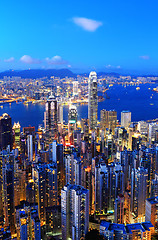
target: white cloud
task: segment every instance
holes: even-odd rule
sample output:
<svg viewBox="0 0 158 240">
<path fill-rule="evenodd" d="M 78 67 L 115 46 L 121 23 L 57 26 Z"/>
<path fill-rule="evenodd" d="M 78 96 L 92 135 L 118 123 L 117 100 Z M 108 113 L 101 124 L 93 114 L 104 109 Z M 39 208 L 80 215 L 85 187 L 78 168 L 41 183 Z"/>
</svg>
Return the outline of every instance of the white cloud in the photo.
<svg viewBox="0 0 158 240">
<path fill-rule="evenodd" d="M 79 26 L 83 28 L 84 30 L 92 32 L 96 31 L 98 27 L 102 26 L 103 24 L 102 22 L 86 18 L 80 17 L 74 17 L 73 20 L 74 23 Z"/>
<path fill-rule="evenodd" d="M 140 56 L 138 57 L 145 60 L 149 60 L 150 58 L 150 56 L 146 55 L 142 56 Z"/>
<path fill-rule="evenodd" d="M 39 64 L 41 61 L 38 59 L 32 58 L 32 57 L 28 55 L 25 55 L 21 57 L 20 60 L 21 62 L 29 64 Z"/>
<path fill-rule="evenodd" d="M 67 63 L 68 62 L 63 59 L 61 58 L 63 57 L 57 55 L 51 58 L 48 57 L 45 59 L 48 64 L 57 65 L 62 65 Z"/>
<path fill-rule="evenodd" d="M 67 65 L 68 68 L 72 68 L 72 66 L 71 65 Z"/>
<path fill-rule="evenodd" d="M 13 62 L 15 60 L 14 57 L 10 57 L 9 59 L 4 59 L 4 62 Z"/>
<path fill-rule="evenodd" d="M 104 66 L 108 69 L 121 69 L 121 66 L 120 65 L 116 66 L 113 66 L 109 64 L 109 65 Z"/>
</svg>

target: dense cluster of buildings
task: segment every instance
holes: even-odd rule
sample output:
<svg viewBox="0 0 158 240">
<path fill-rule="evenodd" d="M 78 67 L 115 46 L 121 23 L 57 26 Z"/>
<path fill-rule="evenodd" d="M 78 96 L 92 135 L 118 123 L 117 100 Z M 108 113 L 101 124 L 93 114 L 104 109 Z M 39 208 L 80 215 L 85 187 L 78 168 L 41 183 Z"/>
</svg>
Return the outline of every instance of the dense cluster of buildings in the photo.
<svg viewBox="0 0 158 240">
<path fill-rule="evenodd" d="M 63 122 L 63 106 L 57 92 L 51 91 L 45 105 L 44 126 L 35 131 L 35 127 L 25 127 L 21 133 L 20 122 L 12 124 L 11 117 L 5 113 L 0 118 L 0 235 L 0 239 L 48 239 L 52 236 L 62 240 L 70 239 L 77 240 L 84 239 L 89 230 L 89 222 L 100 224 L 100 233 L 106 239 L 151 239 L 152 235 L 158 231 L 158 123 L 141 121 L 137 122 L 131 122 L 131 111 L 121 111 L 121 123 L 117 119 L 117 112 L 113 110 L 101 110 L 99 123 L 98 118 L 98 82 L 96 72 L 91 72 L 88 79 L 88 119 L 77 119 L 77 106 L 73 104 L 69 105 L 68 123 Z M 73 94 L 75 98 L 78 94 L 78 81 L 73 82 Z"/>
</svg>

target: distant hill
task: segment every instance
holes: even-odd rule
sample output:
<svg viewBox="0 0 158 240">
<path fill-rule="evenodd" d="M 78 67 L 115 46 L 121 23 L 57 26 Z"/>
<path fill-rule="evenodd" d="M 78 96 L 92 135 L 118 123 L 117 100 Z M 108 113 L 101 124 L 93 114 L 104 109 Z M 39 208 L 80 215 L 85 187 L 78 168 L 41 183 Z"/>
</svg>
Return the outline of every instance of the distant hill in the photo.
<svg viewBox="0 0 158 240">
<path fill-rule="evenodd" d="M 5 71 L 0 73 L 0 78 L 3 78 L 5 76 L 10 76 L 10 77 L 14 76 L 18 76 L 24 78 L 35 78 L 50 77 L 52 76 L 59 77 L 63 78 L 67 76 L 68 77 L 76 77 L 76 74 L 75 74 L 68 69 L 36 69 L 32 69 L 28 70 L 19 70 L 11 71 L 13 70 Z"/>
</svg>

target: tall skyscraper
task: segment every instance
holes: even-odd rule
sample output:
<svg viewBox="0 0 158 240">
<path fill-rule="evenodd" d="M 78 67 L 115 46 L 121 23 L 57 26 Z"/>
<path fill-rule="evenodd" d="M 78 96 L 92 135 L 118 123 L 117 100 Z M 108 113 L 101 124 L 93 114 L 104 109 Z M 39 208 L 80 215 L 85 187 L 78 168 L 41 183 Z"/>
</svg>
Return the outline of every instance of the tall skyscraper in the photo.
<svg viewBox="0 0 158 240">
<path fill-rule="evenodd" d="M 91 130 L 95 130 L 95 129 L 97 125 L 98 109 L 98 104 L 97 87 L 97 76 L 96 72 L 91 72 L 89 76 L 88 83 L 88 111 L 89 125 Z"/>
<path fill-rule="evenodd" d="M 33 161 L 33 136 L 32 135 L 28 135 L 27 138 L 27 146 L 28 152 L 27 150 L 28 154 L 28 159 L 29 161 Z"/>
<path fill-rule="evenodd" d="M 73 81 L 73 96 L 77 96 L 78 94 L 78 81 Z"/>
<path fill-rule="evenodd" d="M 19 121 L 18 123 L 14 123 L 13 128 L 13 132 L 14 144 L 14 148 L 16 148 L 20 149 L 20 126 Z"/>
<path fill-rule="evenodd" d="M 128 128 L 131 122 L 131 112 L 129 111 L 122 111 L 121 114 L 121 126 L 125 128 Z"/>
<path fill-rule="evenodd" d="M 57 140 L 58 135 L 57 120 L 57 101 L 53 95 L 51 94 L 48 99 L 46 103 L 46 110 L 44 114 L 44 119 L 46 134 L 46 143 L 47 147 L 51 142 L 52 144 L 53 140 Z"/>
<path fill-rule="evenodd" d="M 143 167 L 139 167 L 138 169 L 134 169 L 132 170 L 131 179 L 131 209 L 135 215 L 137 219 L 138 222 L 140 222 L 145 220 L 145 203 L 147 196 L 147 188 L 148 174 L 148 170 Z"/>
<path fill-rule="evenodd" d="M 68 185 L 65 185 L 61 192 L 61 209 L 62 229 L 62 238 L 63 240 L 67 240 L 68 238 L 72 238 L 73 240 L 77 240 L 84 239 L 89 227 L 89 190 L 88 190 L 81 186 L 76 185 L 72 185 L 66 184 Z"/>
<path fill-rule="evenodd" d="M 6 113 L 4 113 L 0 118 L 0 149 L 4 149 L 9 145 L 10 145 L 10 149 L 12 149 L 13 142 L 12 129 L 12 121 L 10 116 Z"/>
<path fill-rule="evenodd" d="M 101 129 L 103 129 L 105 132 L 106 128 L 107 128 L 111 130 L 112 132 L 112 134 L 114 134 L 117 123 L 117 112 L 113 110 L 107 111 L 103 109 L 102 111 L 101 109 L 101 123 L 100 121 Z"/>
<path fill-rule="evenodd" d="M 74 131 L 76 130 L 77 124 L 77 109 L 75 105 L 70 105 L 69 109 L 68 120 L 68 130 L 69 142 L 72 144 L 74 144 Z"/>
</svg>

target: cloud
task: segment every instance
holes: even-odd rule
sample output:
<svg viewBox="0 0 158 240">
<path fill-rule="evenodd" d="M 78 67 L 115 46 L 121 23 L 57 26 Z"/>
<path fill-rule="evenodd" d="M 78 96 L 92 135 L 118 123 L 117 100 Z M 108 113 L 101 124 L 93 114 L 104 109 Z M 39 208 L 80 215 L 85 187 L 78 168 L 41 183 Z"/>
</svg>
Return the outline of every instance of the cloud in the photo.
<svg viewBox="0 0 158 240">
<path fill-rule="evenodd" d="M 143 55 L 145 56 L 140 56 L 138 57 L 144 60 L 149 60 L 151 58 L 147 55 Z"/>
<path fill-rule="evenodd" d="M 72 67 L 70 64 L 66 66 L 69 68 L 73 68 Z"/>
<path fill-rule="evenodd" d="M 103 25 L 103 24 L 102 22 L 90 19 L 81 17 L 75 17 L 72 19 L 74 23 L 82 28 L 87 31 L 93 32 L 97 30 L 97 28 Z"/>
<path fill-rule="evenodd" d="M 113 66 L 109 64 L 109 65 L 104 66 L 108 69 L 121 69 L 121 66 L 120 65 L 116 66 Z"/>
<path fill-rule="evenodd" d="M 46 58 L 45 59 L 48 64 L 57 65 L 62 65 L 67 64 L 67 61 L 61 58 L 63 57 L 57 55 L 51 58 L 48 57 Z"/>
<path fill-rule="evenodd" d="M 14 57 L 10 57 L 9 59 L 4 59 L 4 62 L 13 62 L 15 60 Z"/>
<path fill-rule="evenodd" d="M 38 59 L 32 58 L 32 57 L 28 55 L 25 55 L 21 57 L 20 60 L 21 62 L 29 64 L 38 64 L 42 62 Z"/>
</svg>

